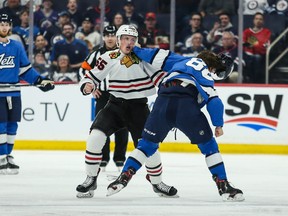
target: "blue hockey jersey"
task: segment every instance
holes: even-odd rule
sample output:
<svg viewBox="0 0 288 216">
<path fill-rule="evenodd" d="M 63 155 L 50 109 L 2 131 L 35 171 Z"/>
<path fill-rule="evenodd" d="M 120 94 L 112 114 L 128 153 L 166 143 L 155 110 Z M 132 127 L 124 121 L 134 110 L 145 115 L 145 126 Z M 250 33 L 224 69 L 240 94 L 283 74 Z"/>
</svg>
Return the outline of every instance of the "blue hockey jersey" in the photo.
<svg viewBox="0 0 288 216">
<path fill-rule="evenodd" d="M 35 83 L 40 75 L 36 70 L 32 68 L 31 64 L 28 59 L 25 51 L 22 44 L 20 42 L 13 40 L 8 40 L 8 43 L 0 43 L 0 97 L 13 96 L 20 96 L 20 87 L 5 87 L 5 84 L 17 84 L 20 80 L 24 80 L 31 84 Z"/>
<path fill-rule="evenodd" d="M 224 107 L 222 102 L 218 96 L 218 94 L 214 86 L 214 81 L 212 78 L 211 73 L 205 63 L 202 59 L 198 58 L 185 57 L 174 53 L 168 50 L 158 49 L 144 48 L 134 47 L 133 51 L 134 51 L 137 56 L 144 61 L 150 63 L 154 67 L 168 72 L 168 75 L 163 79 L 162 83 L 164 83 L 176 79 L 181 80 L 185 83 L 195 85 L 199 92 L 198 98 L 198 102 L 202 108 L 205 105 L 207 105 L 207 110 L 211 118 L 212 124 L 215 126 L 223 126 L 224 122 L 223 119 Z"/>
</svg>

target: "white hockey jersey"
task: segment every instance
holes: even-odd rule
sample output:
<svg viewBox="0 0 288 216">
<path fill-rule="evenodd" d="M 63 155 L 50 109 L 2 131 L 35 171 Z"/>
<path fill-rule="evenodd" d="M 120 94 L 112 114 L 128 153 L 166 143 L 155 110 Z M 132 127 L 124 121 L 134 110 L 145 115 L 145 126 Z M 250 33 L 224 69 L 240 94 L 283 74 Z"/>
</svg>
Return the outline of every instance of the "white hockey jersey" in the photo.
<svg viewBox="0 0 288 216">
<path fill-rule="evenodd" d="M 100 56 L 97 60 L 95 68 L 86 73 L 84 78 L 80 81 L 80 85 L 88 82 L 93 83 L 98 86 L 101 81 L 109 74 L 109 92 L 114 96 L 118 98 L 129 99 L 133 99 L 144 98 L 152 95 L 156 93 L 155 86 L 158 86 L 160 84 L 166 73 L 161 70 L 157 70 L 150 65 L 149 63 L 143 62 L 133 53 L 126 55 L 122 53 L 119 49 L 113 51 L 109 51 Z"/>
</svg>

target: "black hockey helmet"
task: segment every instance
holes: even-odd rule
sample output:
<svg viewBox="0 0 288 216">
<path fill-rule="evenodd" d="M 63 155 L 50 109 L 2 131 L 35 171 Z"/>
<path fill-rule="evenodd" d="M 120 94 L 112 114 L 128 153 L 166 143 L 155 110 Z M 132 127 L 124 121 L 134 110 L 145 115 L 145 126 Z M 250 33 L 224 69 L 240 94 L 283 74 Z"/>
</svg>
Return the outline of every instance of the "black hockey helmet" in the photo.
<svg viewBox="0 0 288 216">
<path fill-rule="evenodd" d="M 211 74 L 212 78 L 215 80 L 222 80 L 227 78 L 232 72 L 234 68 L 234 64 L 232 58 L 222 53 L 217 55 L 213 52 L 209 50 L 203 50 L 205 51 L 201 51 L 197 56 L 197 57 L 202 59 L 206 64 L 208 67 L 209 68 L 213 68 L 214 71 Z"/>
<path fill-rule="evenodd" d="M 227 78 L 232 72 L 234 68 L 234 62 L 231 57 L 228 56 L 222 53 L 221 53 L 217 55 L 218 66 L 216 68 L 216 72 L 212 76 L 214 80 L 222 80 Z"/>
<path fill-rule="evenodd" d="M 103 34 L 104 36 L 109 35 L 116 35 L 117 30 L 116 26 L 112 25 L 107 25 L 109 26 L 104 27 Z"/>
<path fill-rule="evenodd" d="M 8 14 L 3 13 L 1 14 L 0 15 L 0 22 L 7 22 L 11 24 L 12 23 L 12 19 L 10 18 Z"/>
</svg>

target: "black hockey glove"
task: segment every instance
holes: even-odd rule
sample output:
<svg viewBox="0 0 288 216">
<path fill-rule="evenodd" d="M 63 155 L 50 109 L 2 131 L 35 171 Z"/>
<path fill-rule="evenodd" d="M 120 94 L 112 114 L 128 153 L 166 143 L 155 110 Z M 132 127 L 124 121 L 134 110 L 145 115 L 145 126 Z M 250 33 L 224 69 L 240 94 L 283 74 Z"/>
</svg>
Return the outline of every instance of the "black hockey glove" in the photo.
<svg viewBox="0 0 288 216">
<path fill-rule="evenodd" d="M 54 89 L 55 87 L 53 83 L 54 82 L 50 80 L 50 79 L 39 76 L 35 83 L 33 84 L 38 85 L 38 88 L 44 92 L 46 92 Z"/>
</svg>

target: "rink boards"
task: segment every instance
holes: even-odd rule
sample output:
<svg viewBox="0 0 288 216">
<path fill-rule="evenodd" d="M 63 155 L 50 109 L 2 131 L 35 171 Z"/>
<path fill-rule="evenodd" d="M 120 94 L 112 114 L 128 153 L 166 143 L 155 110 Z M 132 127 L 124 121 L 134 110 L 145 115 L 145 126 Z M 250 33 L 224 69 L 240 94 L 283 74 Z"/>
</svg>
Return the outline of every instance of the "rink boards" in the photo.
<svg viewBox="0 0 288 216">
<path fill-rule="evenodd" d="M 288 154 L 288 111 L 288 103 L 287 99 L 288 93 L 288 85 L 221 85 L 217 84 L 216 88 L 224 104 L 225 109 L 224 114 L 224 136 L 217 138 L 221 151 L 229 153 L 263 153 Z M 75 84 L 57 86 L 53 91 L 44 93 L 35 87 L 22 87 L 22 120 L 19 125 L 18 134 L 16 140 L 15 149 L 49 149 L 74 150 L 85 149 L 85 144 L 95 111 L 95 100 L 90 96 L 82 96 L 79 90 L 79 86 Z M 159 149 L 163 151 L 180 152 L 191 152 L 198 151 L 197 146 L 189 144 L 189 140 L 177 129 L 175 141 L 175 131 L 171 131 L 161 145 Z M 152 110 L 156 96 L 149 97 L 149 106 Z M 134 148 L 130 140 L 128 150 L 132 150 Z M 205 107 L 202 111 L 207 115 Z"/>
</svg>

